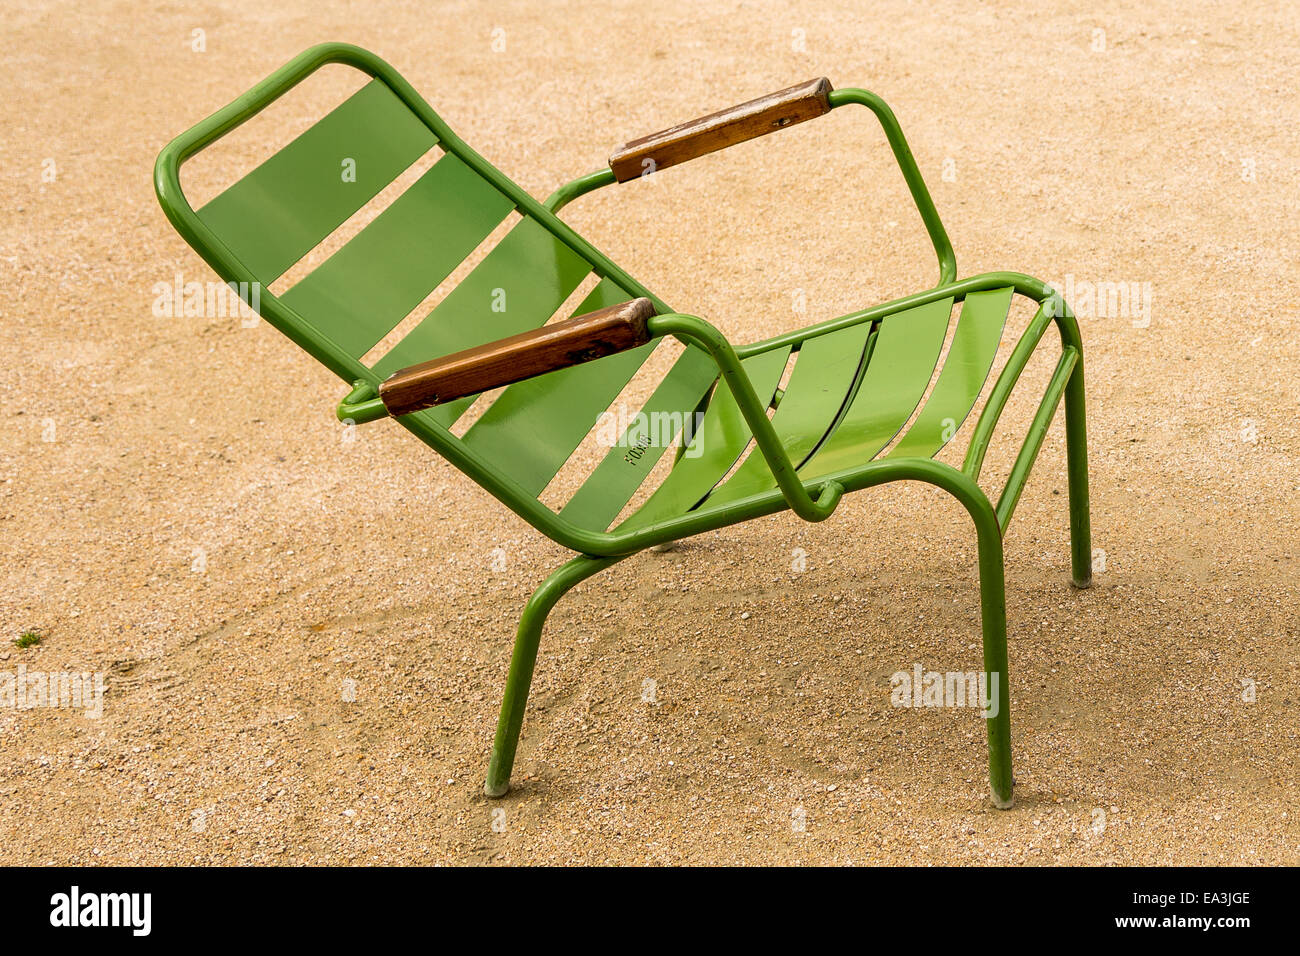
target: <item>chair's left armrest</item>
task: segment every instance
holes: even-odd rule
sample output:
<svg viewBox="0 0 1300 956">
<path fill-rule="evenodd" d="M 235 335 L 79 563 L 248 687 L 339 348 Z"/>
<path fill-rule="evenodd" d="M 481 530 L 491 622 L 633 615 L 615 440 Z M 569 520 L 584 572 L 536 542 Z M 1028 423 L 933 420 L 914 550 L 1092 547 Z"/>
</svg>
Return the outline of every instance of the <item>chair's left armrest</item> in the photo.
<svg viewBox="0 0 1300 956">
<path fill-rule="evenodd" d="M 609 166 L 618 182 L 625 182 L 648 172 L 657 171 L 762 135 L 824 115 L 831 109 L 829 97 L 832 88 L 828 79 L 821 77 L 714 113 L 629 142 L 616 149 L 609 159 Z"/>
<path fill-rule="evenodd" d="M 646 324 L 656 311 L 648 298 L 639 298 L 399 370 L 379 385 L 379 398 L 391 416 L 404 415 L 532 377 L 638 347 L 652 338 Z"/>
</svg>

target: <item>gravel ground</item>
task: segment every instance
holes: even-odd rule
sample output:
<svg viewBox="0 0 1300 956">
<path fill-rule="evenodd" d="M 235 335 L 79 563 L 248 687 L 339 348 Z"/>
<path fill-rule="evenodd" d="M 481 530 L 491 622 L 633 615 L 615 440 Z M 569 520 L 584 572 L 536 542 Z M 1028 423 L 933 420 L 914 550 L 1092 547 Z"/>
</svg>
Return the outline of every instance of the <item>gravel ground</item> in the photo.
<svg viewBox="0 0 1300 956">
<path fill-rule="evenodd" d="M 0 707 L 0 863 L 1299 863 L 1297 602 L 1296 229 L 1300 13 L 1278 4 L 1044 2 L 1023 13 L 1002 4 L 701 3 L 285 3 L 26 3 L 4 13 L 0 339 L 5 425 L 0 430 L 0 672 L 102 672 L 104 710 Z M 617 142 L 818 75 L 880 92 L 897 111 L 953 238 L 962 275 L 1007 268 L 1062 283 L 1128 282 L 1150 292 L 1150 312 L 1081 314 L 1087 359 L 1096 587 L 1070 588 L 1062 420 L 1054 423 L 1008 539 L 1007 570 L 1017 807 L 998 813 L 987 800 L 983 722 L 970 709 L 894 709 L 891 673 L 979 667 L 974 534 L 955 506 L 935 491 L 905 485 L 858 493 L 821 526 L 780 515 L 638 556 L 579 587 L 557 610 L 545 635 L 512 796 L 489 803 L 480 791 L 515 622 L 528 593 L 566 556 L 390 422 L 366 427 L 345 443 L 331 413 L 342 386 L 263 322 L 154 315 L 155 284 L 213 278 L 165 221 L 151 193 L 152 160 L 166 142 L 312 42 L 353 41 L 389 59 L 471 144 L 535 195 L 599 166 Z M 927 287 L 935 266 L 878 129 L 850 110 L 575 204 L 565 217 L 668 301 L 747 341 Z M 195 173 L 199 192 L 245 169 L 337 98 L 337 82 L 323 80 Z M 1055 359 L 1044 347 L 1009 407 L 985 477 L 998 487 Z M 33 629 L 42 642 L 22 649 L 9 640 Z"/>
</svg>

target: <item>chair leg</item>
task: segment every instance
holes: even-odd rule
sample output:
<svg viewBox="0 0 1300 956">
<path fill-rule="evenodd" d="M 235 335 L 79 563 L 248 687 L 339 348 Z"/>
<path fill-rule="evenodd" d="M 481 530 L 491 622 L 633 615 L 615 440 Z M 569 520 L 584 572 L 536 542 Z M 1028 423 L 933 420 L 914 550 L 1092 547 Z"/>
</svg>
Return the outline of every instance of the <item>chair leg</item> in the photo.
<svg viewBox="0 0 1300 956">
<path fill-rule="evenodd" d="M 580 554 L 560 567 L 536 590 L 527 603 L 521 617 L 510 665 L 484 791 L 489 798 L 501 797 L 507 793 L 543 626 L 549 613 L 562 596 L 579 583 L 623 558 L 619 557 L 599 558 Z"/>
<path fill-rule="evenodd" d="M 1004 559 L 1002 532 L 995 508 L 969 475 L 947 466 L 928 461 L 908 463 L 906 477 L 927 481 L 949 491 L 965 507 L 974 524 L 977 534 L 984 668 L 989 699 L 985 716 L 987 723 L 990 789 L 993 802 L 1000 809 L 1011 809 L 1013 801 L 1010 720 L 1010 696 L 1008 664 Z"/>
<path fill-rule="evenodd" d="M 988 725 L 989 778 L 993 802 L 1000 809 L 1011 809 L 1013 802 L 1013 783 L 1010 738 L 1010 706 L 1003 547 L 1000 533 L 989 529 L 988 523 L 977 521 L 978 535 L 984 666 L 988 687 L 990 713 L 985 714 Z"/>
<path fill-rule="evenodd" d="M 1081 356 L 1067 384 L 1064 397 L 1066 421 L 1068 491 L 1071 529 L 1072 581 L 1076 588 L 1089 588 L 1092 582 L 1092 546 L 1091 541 L 1083 364 Z"/>
</svg>

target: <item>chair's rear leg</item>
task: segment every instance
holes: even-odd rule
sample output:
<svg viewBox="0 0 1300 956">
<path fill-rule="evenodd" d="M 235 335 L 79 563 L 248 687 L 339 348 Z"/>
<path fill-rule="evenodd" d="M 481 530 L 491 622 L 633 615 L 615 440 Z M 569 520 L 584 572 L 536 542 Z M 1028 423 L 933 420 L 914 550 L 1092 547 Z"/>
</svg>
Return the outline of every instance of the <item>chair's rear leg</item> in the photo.
<svg viewBox="0 0 1300 956">
<path fill-rule="evenodd" d="M 1066 423 L 1068 493 L 1071 532 L 1072 580 L 1075 587 L 1088 589 L 1092 582 L 1092 549 L 1091 538 L 1083 362 L 1081 353 L 1067 385 L 1064 396 Z"/>
<path fill-rule="evenodd" d="M 981 523 L 979 530 L 979 555 L 984 667 L 987 683 L 987 710 L 985 714 L 988 724 L 989 777 L 993 802 L 1000 809 L 1010 809 L 1013 801 L 1013 783 L 1010 740 L 1010 706 L 1003 549 L 1000 533 Z"/>
<path fill-rule="evenodd" d="M 547 615 L 565 593 L 582 581 L 622 559 L 618 557 L 604 558 L 579 555 L 557 569 L 534 593 L 526 604 L 518 629 L 484 790 L 486 795 L 493 798 L 504 796 L 507 792 L 542 631 Z"/>
</svg>

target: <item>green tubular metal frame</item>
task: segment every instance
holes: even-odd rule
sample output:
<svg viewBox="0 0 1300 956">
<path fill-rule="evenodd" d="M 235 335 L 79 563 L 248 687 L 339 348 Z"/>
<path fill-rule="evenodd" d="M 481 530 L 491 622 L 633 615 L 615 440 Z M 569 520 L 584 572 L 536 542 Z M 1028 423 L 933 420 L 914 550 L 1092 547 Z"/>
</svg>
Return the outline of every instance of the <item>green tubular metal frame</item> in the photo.
<svg viewBox="0 0 1300 956">
<path fill-rule="evenodd" d="M 540 532 L 578 554 L 541 584 L 524 609 L 512 658 L 485 790 L 491 798 L 506 794 L 545 618 L 563 595 L 580 582 L 627 557 L 652 546 L 787 510 L 810 522 L 829 519 L 844 494 L 895 481 L 920 481 L 946 490 L 967 510 L 977 535 L 985 671 L 998 675 L 999 707 L 988 728 L 990 784 L 995 805 L 1009 808 L 1012 797 L 1003 538 L 1058 405 L 1064 401 L 1073 581 L 1081 589 L 1092 583 L 1082 346 L 1076 319 L 1058 294 L 1046 284 L 1020 273 L 995 272 L 958 280 L 952 246 L 894 114 L 877 95 L 859 89 L 837 89 L 828 95 L 831 108 L 860 105 L 874 113 L 896 158 L 940 263 L 939 283 L 930 290 L 736 348 L 705 319 L 673 311 L 558 218 L 557 212 L 580 196 L 615 183 L 613 172 L 603 168 L 562 186 L 542 204 L 463 143 L 400 75 L 375 55 L 347 44 L 327 44 L 307 50 L 246 94 L 171 142 L 157 159 L 154 184 L 161 204 L 176 229 L 226 282 L 256 285 L 256 276 L 190 206 L 181 189 L 179 171 L 183 162 L 260 111 L 322 66 L 333 62 L 351 66 L 382 82 L 436 137 L 437 143 L 511 200 L 518 212 L 536 222 L 630 296 L 649 297 L 660 313 L 649 322 L 653 336 L 672 336 L 708 357 L 717 370 L 717 388 L 727 388 L 751 433 L 755 452 L 770 470 L 774 488 L 710 507 L 707 499 L 693 510 L 625 530 L 594 530 L 566 520 L 453 435 L 421 414 L 397 420 Z M 812 478 L 801 477 L 768 416 L 769 403 L 758 396 L 743 366 L 744 361 L 776 349 L 796 349 L 812 339 L 866 323 L 872 327 L 862 364 L 865 370 L 879 325 L 912 308 L 946 300 L 962 302 L 969 294 L 1009 289 L 1038 303 L 1038 310 L 1002 369 L 979 416 L 961 469 L 921 457 L 879 458 Z M 1049 324 L 1056 323 L 1062 354 L 995 506 L 977 484 L 985 455 L 1006 402 Z M 389 417 L 377 393 L 381 377 L 275 296 L 262 295 L 259 310 L 268 321 L 352 386 L 336 414 L 358 424 Z"/>
</svg>

